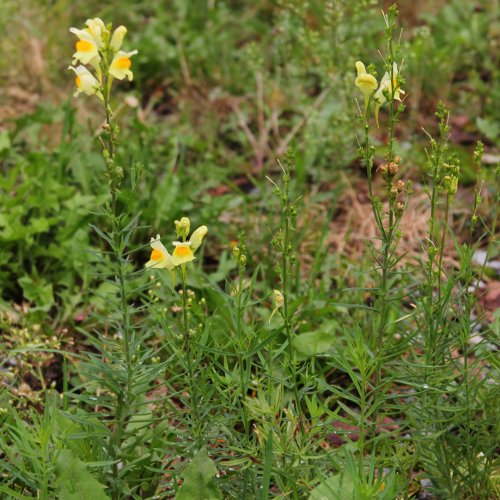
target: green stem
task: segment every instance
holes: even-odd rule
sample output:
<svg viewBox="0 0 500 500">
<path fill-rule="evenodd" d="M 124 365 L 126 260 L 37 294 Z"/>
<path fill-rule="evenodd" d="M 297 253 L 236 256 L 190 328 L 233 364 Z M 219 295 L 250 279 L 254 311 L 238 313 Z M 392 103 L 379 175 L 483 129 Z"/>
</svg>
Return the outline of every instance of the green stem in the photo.
<svg viewBox="0 0 500 500">
<path fill-rule="evenodd" d="M 293 389 L 300 430 L 304 431 L 304 418 L 301 406 L 301 399 L 297 384 L 297 375 L 295 355 L 292 343 L 292 333 L 289 319 L 288 298 L 288 256 L 290 240 L 289 234 L 290 226 L 289 182 L 290 176 L 290 172 L 288 168 L 285 177 L 285 193 L 284 202 L 285 206 L 284 233 L 282 253 L 281 274 L 283 289 L 283 295 L 284 299 L 282 316 L 284 321 L 285 330 L 287 338 L 287 349 L 289 357 L 289 366 L 291 373 Z"/>
<path fill-rule="evenodd" d="M 198 393 L 196 384 L 194 378 L 194 371 L 191 356 L 191 345 L 189 335 L 188 306 L 187 302 L 186 267 L 183 263 L 181 267 L 182 299 L 183 318 L 184 340 L 184 349 L 185 359 L 188 370 L 190 397 L 191 408 L 194 418 L 193 432 L 197 448 L 201 450 L 202 444 L 202 428 L 198 404 Z"/>
<path fill-rule="evenodd" d="M 446 239 L 447 225 L 449 216 L 450 196 L 451 195 L 447 195 L 445 209 L 445 213 L 440 244 L 440 250 L 438 264 L 438 305 L 441 310 L 441 295 L 442 277 L 443 269 L 442 264 L 443 260 L 444 250 Z"/>
<path fill-rule="evenodd" d="M 123 249 L 123 240 L 121 235 L 120 220 L 121 216 L 118 212 L 117 203 L 117 183 L 111 172 L 110 189 L 111 201 L 109 213 L 116 267 L 116 274 L 120 298 L 121 320 L 126 369 L 127 372 L 125 386 L 121 395 L 117 395 L 117 405 L 115 413 L 115 425 L 111 439 L 111 456 L 116 463 L 113 467 L 115 482 L 115 490 L 112 497 L 119 500 L 122 496 L 120 482 L 120 472 L 119 465 L 121 461 L 120 453 L 123 437 L 133 401 L 134 355 L 132 351 L 134 347 L 131 341 L 131 327 L 129 307 L 127 302 L 126 269 L 127 264 L 124 260 Z M 107 144 L 107 154 L 105 159 L 113 168 L 115 151 L 114 145 L 115 137 L 112 121 L 112 112 L 110 104 L 111 80 L 104 77 L 102 89 L 106 122 Z"/>
<path fill-rule="evenodd" d="M 245 405 L 248 390 L 247 371 L 244 366 L 245 360 L 243 353 L 243 349 L 246 348 L 243 341 L 242 328 L 242 318 L 243 310 L 242 303 L 243 285 L 244 281 L 243 276 L 243 267 L 241 263 L 238 263 L 238 282 L 237 305 L 237 337 L 239 346 L 238 353 L 238 357 L 240 381 L 240 388 L 241 392 L 240 407 L 241 416 L 244 426 L 246 440 L 249 441 L 250 433 L 249 421 Z"/>
</svg>

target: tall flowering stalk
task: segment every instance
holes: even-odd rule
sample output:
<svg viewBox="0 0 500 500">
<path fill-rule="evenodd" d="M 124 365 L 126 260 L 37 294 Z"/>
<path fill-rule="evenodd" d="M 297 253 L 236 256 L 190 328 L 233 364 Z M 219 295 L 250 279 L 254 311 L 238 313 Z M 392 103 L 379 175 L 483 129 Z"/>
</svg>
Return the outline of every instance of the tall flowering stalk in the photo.
<svg viewBox="0 0 500 500">
<path fill-rule="evenodd" d="M 106 411 L 106 417 L 111 419 L 110 434 L 107 448 L 112 465 L 107 477 L 109 491 L 113 499 L 125 498 L 128 493 L 146 497 L 154 493 L 158 479 L 150 475 L 147 485 L 138 480 L 148 468 L 159 467 L 153 452 L 147 456 L 137 456 L 144 444 L 144 433 L 132 432 L 132 423 L 139 421 L 145 428 L 153 422 L 151 411 L 144 403 L 144 394 L 157 378 L 162 369 L 161 364 L 150 363 L 154 353 L 143 343 L 147 335 L 138 335 L 137 328 L 132 321 L 132 316 L 136 310 L 130 299 L 131 293 L 141 293 L 140 289 L 131 289 L 129 282 L 130 273 L 130 258 L 127 246 L 136 224 L 137 216 L 129 220 L 129 213 L 119 205 L 120 187 L 124 178 L 124 171 L 116 162 L 116 147 L 118 143 L 118 131 L 111 103 L 111 95 L 114 80 L 133 79 L 131 56 L 137 54 L 137 50 L 127 52 L 121 49 L 127 30 L 123 25 L 113 31 L 111 24 L 106 25 L 100 18 L 88 19 L 83 29 L 70 28 L 70 32 L 77 37 L 72 64 L 68 69 L 74 72 L 76 88 L 75 97 L 80 95 L 95 96 L 102 102 L 105 119 L 101 141 L 106 168 L 110 197 L 103 214 L 107 220 L 107 228 L 103 229 L 93 226 L 96 231 L 111 249 L 111 268 L 108 273 L 101 273 L 100 277 L 116 286 L 116 301 L 110 296 L 109 303 L 112 310 L 109 317 L 102 317 L 103 321 L 109 324 L 113 332 L 112 340 L 106 333 L 99 333 L 97 339 L 92 340 L 101 357 L 90 355 L 88 368 L 89 378 L 105 389 L 104 396 L 91 398 L 98 406 Z M 114 397 L 107 396 L 106 391 Z"/>
<path fill-rule="evenodd" d="M 188 264 L 195 259 L 195 253 L 201 245 L 209 229 L 203 225 L 196 229 L 189 238 L 191 224 L 187 216 L 175 221 L 175 227 L 178 240 L 173 242 L 174 249 L 171 255 L 161 242 L 158 234 L 156 238 L 151 238 L 150 244 L 152 248 L 150 259 L 146 264 L 147 269 L 167 269 L 171 274 L 175 284 L 176 272 L 179 271 L 181 280 L 182 318 L 183 339 L 182 358 L 188 373 L 189 393 L 189 404 L 192 415 L 191 422 L 191 428 L 198 451 L 203 445 L 203 425 L 199 405 L 199 392 L 195 378 L 195 369 L 193 362 L 192 344 L 190 340 L 191 331 L 189 321 L 189 311 L 187 281 Z"/>
<path fill-rule="evenodd" d="M 401 236 L 399 226 L 405 207 L 407 194 L 411 191 L 411 184 L 400 179 L 400 160 L 395 151 L 395 128 L 399 113 L 404 110 L 404 105 L 396 105 L 396 101 L 400 101 L 404 92 L 401 87 L 402 81 L 396 60 L 396 48 L 393 43 L 393 31 L 396 23 L 397 11 L 395 7 L 391 7 L 387 15 L 384 15 L 388 53 L 385 67 L 386 71 L 378 85 L 372 64 L 366 69 L 361 60 L 356 63 L 357 76 L 354 83 L 365 96 L 365 106 L 360 111 L 359 117 L 364 129 L 364 139 L 360 146 L 360 153 L 363 159 L 367 173 L 369 194 L 373 215 L 381 238 L 381 249 L 370 246 L 377 273 L 378 285 L 374 290 L 376 294 L 375 307 L 378 319 L 374 324 L 374 332 L 369 336 L 368 344 L 377 361 L 374 378 L 372 394 L 372 403 L 375 407 L 369 412 L 372 416 L 371 437 L 375 436 L 379 407 L 384 398 L 378 397 L 383 393 L 382 364 L 384 357 L 384 343 L 387 339 L 391 304 L 395 299 L 391 289 L 396 265 L 399 259 L 396 254 L 397 245 Z M 388 104 L 389 118 L 387 152 L 383 162 L 378 169 L 385 183 L 386 202 L 374 194 L 373 181 L 374 153 L 375 149 L 370 140 L 369 134 L 371 111 L 374 106 L 376 123 L 379 127 L 379 111 L 384 104 Z M 360 449 L 364 452 L 365 436 L 360 436 Z M 365 415 L 360 416 L 364 421 Z"/>
<path fill-rule="evenodd" d="M 290 278 L 296 258 L 292 241 L 292 233 L 295 229 L 295 221 L 297 213 L 295 204 L 290 198 L 290 186 L 292 171 L 292 157 L 289 151 L 285 158 L 285 166 L 280 162 L 283 173 L 283 190 L 275 184 L 275 193 L 280 201 L 282 211 L 281 226 L 279 233 L 273 240 L 273 244 L 280 254 L 280 261 L 276 266 L 276 271 L 281 282 L 282 291 L 274 290 L 275 308 L 271 317 L 278 311 L 282 318 L 287 340 L 287 349 L 288 355 L 287 366 L 290 376 L 295 403 L 295 408 L 298 418 L 298 428 L 303 431 L 306 423 L 302 407 L 302 398 L 298 386 L 298 376 L 296 355 L 293 345 L 294 332 L 293 315 L 290 309 L 290 303 L 291 287 Z"/>
</svg>

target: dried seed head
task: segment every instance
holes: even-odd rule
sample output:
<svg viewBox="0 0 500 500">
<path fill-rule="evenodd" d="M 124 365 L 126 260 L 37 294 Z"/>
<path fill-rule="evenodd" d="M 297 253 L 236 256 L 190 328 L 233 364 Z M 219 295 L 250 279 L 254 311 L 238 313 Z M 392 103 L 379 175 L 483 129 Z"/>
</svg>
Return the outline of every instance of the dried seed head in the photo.
<svg viewBox="0 0 500 500">
<path fill-rule="evenodd" d="M 403 191 L 405 188 L 405 182 L 402 180 L 398 180 L 394 185 L 399 192 Z"/>
<path fill-rule="evenodd" d="M 394 176 L 399 172 L 399 168 L 396 162 L 392 161 L 394 162 L 390 162 L 388 166 L 388 170 L 390 174 L 390 175 Z"/>
</svg>

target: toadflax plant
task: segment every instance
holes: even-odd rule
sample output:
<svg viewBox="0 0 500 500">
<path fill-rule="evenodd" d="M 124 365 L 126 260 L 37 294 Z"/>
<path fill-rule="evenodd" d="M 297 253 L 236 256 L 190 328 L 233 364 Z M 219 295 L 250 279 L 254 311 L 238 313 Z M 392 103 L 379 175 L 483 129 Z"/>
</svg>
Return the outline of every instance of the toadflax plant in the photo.
<svg viewBox="0 0 500 500">
<path fill-rule="evenodd" d="M 200 412 L 200 396 L 198 388 L 198 383 L 195 378 L 195 366 L 192 343 L 190 339 L 191 333 L 190 329 L 187 282 L 188 264 L 196 258 L 194 254 L 200 247 L 208 230 L 207 226 L 203 225 L 197 228 L 189 237 L 191 224 L 189 218 L 184 217 L 175 221 L 176 235 L 179 240 L 173 242 L 174 249 L 171 255 L 160 240 L 160 235 L 152 238 L 150 244 L 152 248 L 150 259 L 145 265 L 149 269 L 167 269 L 171 273 L 174 284 L 176 280 L 176 270 L 180 272 L 181 284 L 180 294 L 182 301 L 182 336 L 183 344 L 181 349 L 174 350 L 188 376 L 189 398 L 185 406 L 190 409 L 191 417 L 189 423 L 191 432 L 194 437 L 197 450 L 202 449 L 203 439 L 203 424 Z"/>
<path fill-rule="evenodd" d="M 130 215 L 128 208 L 137 183 L 139 168 L 135 166 L 127 170 L 116 163 L 116 149 L 118 145 L 118 130 L 112 104 L 112 89 L 115 80 L 133 80 L 131 57 L 139 51 L 124 51 L 122 47 L 127 30 L 123 25 L 113 31 L 111 26 L 97 18 L 87 20 L 84 29 L 69 28 L 77 38 L 71 69 L 76 74 L 76 96 L 83 94 L 97 97 L 102 103 L 105 120 L 102 131 L 101 143 L 109 189 L 109 199 L 99 216 L 102 222 L 92 226 L 108 248 L 100 254 L 101 265 L 96 277 L 108 284 L 112 291 L 104 297 L 108 307 L 107 313 L 96 316 L 98 321 L 105 328 L 88 337 L 94 349 L 83 364 L 85 380 L 84 386 L 76 389 L 72 395 L 94 409 L 99 421 L 106 424 L 103 440 L 106 454 L 102 473 L 112 499 L 128 498 L 132 496 L 146 497 L 155 493 L 160 477 L 162 452 L 156 448 L 161 441 L 163 423 L 158 424 L 145 395 L 161 377 L 165 366 L 157 361 L 156 353 L 148 346 L 147 340 L 153 333 L 141 329 L 133 320 L 140 311 L 134 300 L 147 288 L 136 280 L 142 271 L 134 271 L 128 244 L 137 224 L 137 216 Z M 128 197 L 122 194 L 120 188 L 125 179 L 131 184 Z"/>
</svg>

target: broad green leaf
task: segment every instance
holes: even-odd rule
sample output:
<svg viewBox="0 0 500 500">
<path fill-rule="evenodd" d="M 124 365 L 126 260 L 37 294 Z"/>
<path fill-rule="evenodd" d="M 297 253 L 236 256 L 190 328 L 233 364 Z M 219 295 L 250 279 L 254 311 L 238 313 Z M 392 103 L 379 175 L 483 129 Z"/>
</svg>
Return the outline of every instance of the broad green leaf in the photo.
<svg viewBox="0 0 500 500">
<path fill-rule="evenodd" d="M 350 478 L 340 474 L 329 477 L 310 492 L 309 500 L 348 500 L 354 498 L 354 486 Z"/>
<path fill-rule="evenodd" d="M 337 337 L 335 333 L 335 328 L 336 324 L 329 323 L 319 330 L 300 334 L 293 338 L 292 345 L 299 355 L 306 357 L 322 354 L 330 350 L 337 343 Z"/>
<path fill-rule="evenodd" d="M 191 461 L 184 471 L 182 476 L 184 481 L 176 496 L 176 500 L 222 500 L 222 495 L 216 485 L 215 477 L 217 470 L 215 463 L 210 458 L 206 448 L 202 448 Z"/>
<path fill-rule="evenodd" d="M 109 500 L 109 498 L 105 493 L 105 487 L 87 470 L 86 465 L 82 462 L 69 450 L 63 449 L 60 453 L 56 465 L 57 483 L 59 500 Z"/>
</svg>

